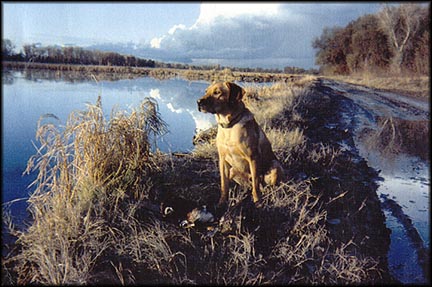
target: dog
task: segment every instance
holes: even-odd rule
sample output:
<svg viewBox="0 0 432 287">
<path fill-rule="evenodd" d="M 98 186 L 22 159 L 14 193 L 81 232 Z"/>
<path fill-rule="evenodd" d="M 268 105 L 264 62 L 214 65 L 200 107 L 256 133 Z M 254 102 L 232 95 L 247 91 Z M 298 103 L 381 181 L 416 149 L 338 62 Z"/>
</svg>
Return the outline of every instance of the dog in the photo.
<svg viewBox="0 0 432 287">
<path fill-rule="evenodd" d="M 197 101 L 198 109 L 201 112 L 215 114 L 218 127 L 216 142 L 219 158 L 219 167 L 221 182 L 221 193 L 218 207 L 226 203 L 228 199 L 229 183 L 231 179 L 243 186 L 252 186 L 252 199 L 256 206 L 261 206 L 261 189 L 263 183 L 275 185 L 284 177 L 284 172 L 272 149 L 271 144 L 263 131 L 256 121 L 252 113 L 246 107 L 242 99 L 246 91 L 236 84 L 231 82 L 220 82 L 210 85 L 206 90 L 204 96 Z"/>
</svg>

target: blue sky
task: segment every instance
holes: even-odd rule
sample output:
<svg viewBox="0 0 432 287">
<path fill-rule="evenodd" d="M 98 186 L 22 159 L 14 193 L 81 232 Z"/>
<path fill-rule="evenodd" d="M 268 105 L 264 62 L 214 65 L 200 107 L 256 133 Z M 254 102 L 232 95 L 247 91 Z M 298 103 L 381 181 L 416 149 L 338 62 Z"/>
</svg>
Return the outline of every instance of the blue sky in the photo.
<svg viewBox="0 0 432 287">
<path fill-rule="evenodd" d="M 38 43 L 45 45 L 57 45 L 71 44 L 86 46 L 111 47 L 122 52 L 156 60 L 184 62 L 199 64 L 219 64 L 227 66 L 273 67 L 296 66 L 306 68 L 313 68 L 315 52 L 311 45 L 314 38 L 320 36 L 324 27 L 343 26 L 365 14 L 376 13 L 381 7 L 379 2 L 222 2 L 128 2 L 96 2 L 92 3 L 76 2 L 2 2 L 2 20 L 3 38 L 9 39 L 20 49 L 23 44 Z"/>
<path fill-rule="evenodd" d="M 180 5 L 167 2 L 166 4 L 143 3 L 120 3 L 110 2 L 98 4 L 99 3 L 62 2 L 58 3 L 52 2 L 39 3 L 35 2 L 22 3 L 16 2 L 3 2 L 3 36 L 20 43 L 25 43 L 35 41 L 54 43 L 66 41 L 80 41 L 84 43 L 107 42 L 138 42 L 156 37 L 167 32 L 174 24 L 183 23 L 187 25 L 192 25 L 199 14 L 199 4 L 184 3 Z"/>
</svg>

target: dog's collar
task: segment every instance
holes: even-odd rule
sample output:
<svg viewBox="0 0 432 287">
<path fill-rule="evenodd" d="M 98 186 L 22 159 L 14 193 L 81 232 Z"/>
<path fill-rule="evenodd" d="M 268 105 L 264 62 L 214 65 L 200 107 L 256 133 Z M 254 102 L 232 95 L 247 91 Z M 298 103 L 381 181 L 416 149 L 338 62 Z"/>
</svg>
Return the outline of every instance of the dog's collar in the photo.
<svg viewBox="0 0 432 287">
<path fill-rule="evenodd" d="M 246 111 L 247 110 L 243 110 L 242 112 L 237 115 L 227 123 L 217 123 L 223 128 L 231 128 L 241 120 Z"/>
</svg>

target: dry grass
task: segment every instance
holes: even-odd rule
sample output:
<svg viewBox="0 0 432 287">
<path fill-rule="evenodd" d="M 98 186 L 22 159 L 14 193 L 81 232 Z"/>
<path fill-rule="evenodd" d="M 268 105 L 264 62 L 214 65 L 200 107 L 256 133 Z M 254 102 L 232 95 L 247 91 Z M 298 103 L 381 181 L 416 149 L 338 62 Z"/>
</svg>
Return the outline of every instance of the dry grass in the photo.
<svg viewBox="0 0 432 287">
<path fill-rule="evenodd" d="M 203 70 L 168 68 L 151 68 L 147 67 L 115 66 L 91 65 L 67 64 L 41 63 L 31 62 L 17 62 L 3 61 L 3 67 L 7 69 L 14 69 L 23 70 L 27 78 L 31 79 L 43 76 L 49 78 L 60 78 L 72 81 L 78 81 L 83 79 L 92 79 L 95 77 L 99 80 L 108 80 L 131 79 L 144 76 L 149 76 L 161 80 L 179 77 L 190 80 L 221 81 L 263 82 L 298 82 L 303 80 L 306 76 L 281 73 L 240 72 L 235 72 L 228 68 L 221 70 L 213 69 Z M 35 73 L 37 77 L 32 76 Z"/>
<path fill-rule="evenodd" d="M 156 103 L 145 99 L 140 108 L 129 113 L 114 111 L 109 120 L 104 117 L 100 101 L 85 111 L 72 113 L 65 127 L 61 129 L 50 123 L 40 124 L 37 136 L 41 145 L 36 156 L 29 161 L 28 171 L 37 170 L 36 191 L 30 196 L 29 207 L 33 221 L 26 231 L 13 231 L 18 238 L 19 252 L 6 260 L 5 266 L 17 274 L 15 283 L 22 284 L 164 284 L 240 284 L 245 285 L 266 284 L 345 284 L 374 282 L 379 270 L 374 259 L 357 254 L 357 247 L 351 242 L 332 242 L 326 226 L 327 214 L 320 197 L 311 191 L 312 180 L 291 180 L 274 187 L 267 187 L 263 196 L 264 208 L 256 209 L 249 199 L 250 192 L 237 186 L 230 187 L 230 204 L 213 236 L 200 229 L 184 230 L 142 209 L 144 201 L 154 201 L 162 196 L 173 195 L 190 200 L 198 204 L 207 204 L 218 197 L 217 164 L 217 153 L 213 144 L 214 132 L 198 145 L 193 153 L 177 158 L 151 151 L 152 136 L 164 132 L 165 127 L 158 115 Z M 300 128 L 285 129 L 277 125 L 275 120 L 289 112 L 292 119 L 300 116 L 295 112 L 299 97 L 304 96 L 312 78 L 302 83 L 280 84 L 264 88 L 248 87 L 247 103 L 266 132 L 284 166 L 293 166 L 296 153 L 305 153 L 307 139 Z M 313 148 L 303 160 L 330 170 L 339 151 L 321 144 Z"/>
<path fill-rule="evenodd" d="M 51 123 L 42 124 L 42 118 L 37 132 L 40 147 L 37 154 L 29 160 L 27 172 L 39 171 L 35 183 L 35 190 L 28 201 L 33 222 L 26 232 L 18 234 L 18 242 L 21 246 L 21 253 L 14 258 L 19 284 L 31 283 L 54 284 L 80 284 L 88 282 L 93 267 L 101 254 L 112 244 L 108 224 L 128 199 L 139 201 L 148 196 L 147 180 L 150 172 L 157 169 L 157 164 L 153 159 L 149 143 L 151 136 L 164 130 L 164 124 L 158 116 L 156 103 L 147 98 L 142 104 L 140 108 L 127 115 L 123 112 L 113 112 L 110 122 L 106 120 L 103 114 L 100 99 L 95 106 L 89 106 L 87 111 L 72 113 L 65 128 L 61 130 Z"/>
<path fill-rule="evenodd" d="M 362 85 L 367 86 L 373 88 L 392 91 L 401 93 L 405 95 L 409 95 L 417 97 L 428 98 L 430 95 L 430 80 L 428 76 L 387 76 L 389 77 L 381 76 L 377 76 L 369 74 L 362 74 L 364 75 L 352 76 L 334 76 L 328 77 L 333 79 L 354 84 Z"/>
</svg>

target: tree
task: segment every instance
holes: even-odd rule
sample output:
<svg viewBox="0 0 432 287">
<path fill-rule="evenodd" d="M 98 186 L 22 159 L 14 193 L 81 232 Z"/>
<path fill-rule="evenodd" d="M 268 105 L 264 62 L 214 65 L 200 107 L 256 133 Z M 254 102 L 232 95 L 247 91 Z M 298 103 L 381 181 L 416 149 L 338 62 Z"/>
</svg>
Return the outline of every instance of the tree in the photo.
<svg viewBox="0 0 432 287">
<path fill-rule="evenodd" d="M 430 69 L 430 33 L 429 31 L 425 31 L 420 39 L 419 44 L 415 49 L 415 56 L 414 61 L 415 71 L 420 74 L 422 74 L 429 75 Z"/>
<path fill-rule="evenodd" d="M 12 40 L 6 39 L 2 39 L 2 54 L 4 58 L 7 58 L 13 55 L 13 51 L 15 48 L 15 47 L 11 41 Z"/>
<path fill-rule="evenodd" d="M 339 27 L 332 27 L 334 28 L 325 27 L 322 34 L 319 38 L 315 38 L 312 44 L 313 48 L 317 49 L 316 58 L 316 64 L 320 65 L 323 70 L 328 73 L 335 74 L 347 74 L 350 72 L 349 68 L 347 64 L 347 56 L 350 52 L 351 29 L 346 29 Z"/>
<path fill-rule="evenodd" d="M 23 46 L 24 54 L 26 60 L 31 60 L 35 57 L 36 53 L 35 51 L 36 49 L 36 45 L 34 44 L 27 44 Z"/>
<path fill-rule="evenodd" d="M 429 74 L 430 52 L 430 16 L 429 7 L 417 4 L 402 4 L 398 6 L 383 6 L 382 10 L 376 14 L 365 15 L 350 23 L 345 27 L 324 28 L 323 32 L 319 38 L 314 39 L 312 45 L 316 50 L 316 64 L 320 65 L 320 70 L 325 73 L 340 74 L 347 74 L 355 72 L 391 72 L 399 74 L 403 72 L 414 72 L 420 74 Z"/>
<path fill-rule="evenodd" d="M 388 66 L 392 57 L 392 53 L 387 44 L 387 36 L 384 34 L 377 28 L 379 20 L 374 14 L 361 16 L 359 19 L 350 23 L 347 28 L 351 29 L 352 32 L 351 36 L 350 53 L 347 57 L 347 64 L 351 72 L 361 72 L 373 70 L 385 70 Z"/>
<path fill-rule="evenodd" d="M 393 53 L 392 65 L 392 69 L 395 73 L 400 74 L 408 41 L 410 40 L 420 27 L 420 21 L 418 15 L 421 9 L 419 4 L 406 3 L 398 6 L 393 6 L 385 5 L 378 14 L 380 21 L 379 21 L 382 31 L 387 35 L 389 43 Z"/>
</svg>

